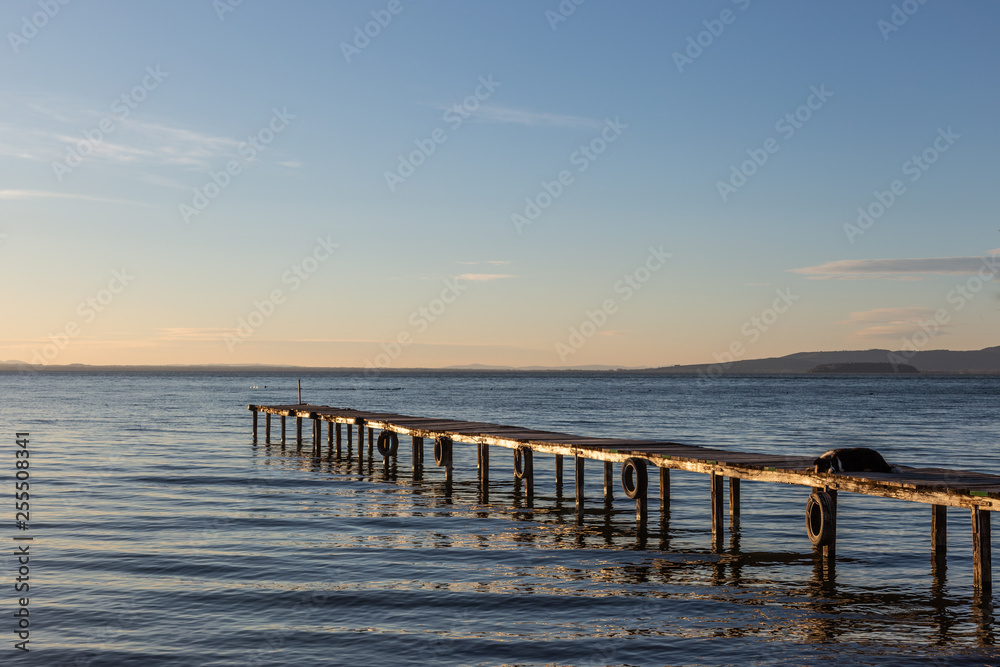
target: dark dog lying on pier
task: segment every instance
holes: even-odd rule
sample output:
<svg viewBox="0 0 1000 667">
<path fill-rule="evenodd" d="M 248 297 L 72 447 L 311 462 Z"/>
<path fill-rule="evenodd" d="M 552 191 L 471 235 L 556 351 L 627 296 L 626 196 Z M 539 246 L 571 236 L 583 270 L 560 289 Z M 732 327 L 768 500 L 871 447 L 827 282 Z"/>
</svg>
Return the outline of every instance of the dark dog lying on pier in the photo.
<svg viewBox="0 0 1000 667">
<path fill-rule="evenodd" d="M 877 451 L 867 448 L 845 448 L 829 450 L 814 461 L 815 472 L 832 472 L 836 473 L 847 472 L 864 472 L 897 473 L 902 472 L 898 467 L 890 466 Z"/>
</svg>

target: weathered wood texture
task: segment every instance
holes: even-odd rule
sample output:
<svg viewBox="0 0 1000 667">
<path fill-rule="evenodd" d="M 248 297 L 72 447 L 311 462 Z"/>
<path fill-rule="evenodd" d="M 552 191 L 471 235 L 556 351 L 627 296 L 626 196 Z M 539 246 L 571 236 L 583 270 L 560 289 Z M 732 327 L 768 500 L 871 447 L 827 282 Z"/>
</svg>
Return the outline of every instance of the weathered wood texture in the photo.
<svg viewBox="0 0 1000 667">
<path fill-rule="evenodd" d="M 316 412 L 320 420 L 349 424 L 362 420 L 368 427 L 392 429 L 400 434 L 432 439 L 439 435 L 447 435 L 455 441 L 511 448 L 526 445 L 537 453 L 556 455 L 556 481 L 562 483 L 562 456 L 577 456 L 607 462 L 623 462 L 631 456 L 639 457 L 660 468 L 682 470 L 746 480 L 781 483 L 829 489 L 952 507 L 978 508 L 984 511 L 1000 511 L 1000 476 L 970 471 L 903 467 L 900 474 L 864 473 L 814 473 L 811 466 L 813 456 L 794 456 L 732 451 L 657 441 L 589 437 L 494 424 L 420 417 L 299 404 L 271 406 L 253 405 L 248 408 L 264 413 L 301 418 Z"/>
</svg>

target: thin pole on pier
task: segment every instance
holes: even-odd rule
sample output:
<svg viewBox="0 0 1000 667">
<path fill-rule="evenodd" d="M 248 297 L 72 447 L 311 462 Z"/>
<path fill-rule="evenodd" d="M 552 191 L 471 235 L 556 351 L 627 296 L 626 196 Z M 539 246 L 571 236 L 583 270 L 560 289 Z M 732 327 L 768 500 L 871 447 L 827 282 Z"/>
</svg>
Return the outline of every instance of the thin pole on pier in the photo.
<svg viewBox="0 0 1000 667">
<path fill-rule="evenodd" d="M 557 485 L 561 485 L 563 482 L 563 456 L 556 454 L 555 457 L 555 480 Z"/>
<path fill-rule="evenodd" d="M 286 416 L 282 414 L 280 419 L 281 425 L 281 444 L 285 446 L 286 440 Z"/>
<path fill-rule="evenodd" d="M 256 443 L 258 438 L 258 412 L 255 408 L 253 411 L 252 409 L 253 415 L 253 428 L 252 430 L 253 442 Z"/>
<path fill-rule="evenodd" d="M 577 454 L 574 458 L 575 486 L 576 506 L 578 512 L 582 512 L 584 507 L 584 468 L 585 458 Z"/>
<path fill-rule="evenodd" d="M 670 509 L 670 468 L 661 467 L 659 471 L 660 508 L 661 514 L 666 514 Z"/>
<path fill-rule="evenodd" d="M 269 444 L 271 437 L 271 413 L 265 413 L 265 442 Z"/>
<path fill-rule="evenodd" d="M 711 492 L 711 502 L 712 536 L 713 549 L 718 550 L 722 549 L 724 534 L 724 512 L 723 503 L 724 499 L 723 476 L 718 473 L 713 471 L 710 476 Z"/>
<path fill-rule="evenodd" d="M 301 383 L 301 379 L 300 379 L 296 382 L 298 382 L 298 405 L 302 405 L 302 396 Z"/>
<path fill-rule="evenodd" d="M 991 533 L 990 522 L 990 511 L 977 507 L 972 508 L 973 540 L 973 587 L 985 595 L 992 593 Z"/>
<path fill-rule="evenodd" d="M 613 501 L 614 474 L 613 463 L 607 460 L 604 464 L 604 496 L 606 501 Z"/>
<path fill-rule="evenodd" d="M 729 497 L 730 527 L 731 531 L 735 532 L 739 530 L 740 522 L 740 479 L 735 477 L 729 477 Z"/>
</svg>

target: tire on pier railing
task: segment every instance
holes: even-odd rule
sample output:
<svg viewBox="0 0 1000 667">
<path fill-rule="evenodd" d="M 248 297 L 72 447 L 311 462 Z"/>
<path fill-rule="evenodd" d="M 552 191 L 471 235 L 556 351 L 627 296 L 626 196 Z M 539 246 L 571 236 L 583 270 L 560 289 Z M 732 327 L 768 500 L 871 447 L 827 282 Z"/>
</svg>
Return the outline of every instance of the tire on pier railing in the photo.
<svg viewBox="0 0 1000 667">
<path fill-rule="evenodd" d="M 439 466 L 446 467 L 451 466 L 452 460 L 452 449 L 453 441 L 451 437 L 441 435 L 436 437 L 434 447 L 434 456 L 435 464 Z"/>
<path fill-rule="evenodd" d="M 630 457 L 622 464 L 621 481 L 625 495 L 630 499 L 638 499 L 645 498 L 647 494 L 648 484 L 648 478 L 647 465 L 646 460 Z"/>
<path fill-rule="evenodd" d="M 397 432 L 386 430 L 382 430 L 377 440 L 376 446 L 379 454 L 385 457 L 391 457 L 396 456 L 399 443 Z"/>
<path fill-rule="evenodd" d="M 823 491 L 815 491 L 810 496 L 807 502 L 806 513 L 806 524 L 808 537 L 814 546 L 825 546 L 833 543 L 835 532 L 835 514 L 833 497 L 828 493 Z"/>
<path fill-rule="evenodd" d="M 533 451 L 528 447 L 524 446 L 520 446 L 514 449 L 514 471 L 516 479 L 524 480 L 532 466 Z"/>
</svg>

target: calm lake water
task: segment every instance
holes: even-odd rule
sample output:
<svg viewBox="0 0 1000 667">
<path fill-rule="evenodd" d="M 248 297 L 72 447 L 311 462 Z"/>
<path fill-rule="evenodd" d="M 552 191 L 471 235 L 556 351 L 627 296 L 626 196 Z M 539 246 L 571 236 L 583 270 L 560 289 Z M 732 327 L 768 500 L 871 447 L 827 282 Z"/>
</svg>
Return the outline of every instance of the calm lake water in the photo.
<svg viewBox="0 0 1000 667">
<path fill-rule="evenodd" d="M 835 578 L 821 578 L 803 523 L 808 488 L 743 482 L 741 529 L 719 554 L 711 550 L 708 477 L 674 471 L 669 521 L 652 502 L 646 529 L 636 526 L 633 504 L 618 491 L 612 507 L 604 506 L 600 466 L 588 467 L 586 514 L 578 525 L 569 463 L 564 489 L 555 488 L 551 456 L 536 457 L 535 505 L 528 509 L 513 481 L 511 452 L 492 449 L 490 502 L 480 503 L 473 446 L 456 444 L 455 480 L 449 489 L 432 460 L 415 480 L 405 437 L 395 468 L 356 463 L 294 447 L 252 445 L 247 403 L 294 403 L 296 376 L 273 374 L 0 374 L 0 418 L 4 442 L 0 495 L 12 498 L 16 431 L 30 431 L 30 530 L 15 530 L 13 503 L 8 501 L 0 554 L 2 665 L 728 665 L 1000 664 L 993 607 L 973 597 L 969 511 L 949 509 L 949 568 L 932 575 L 929 506 L 841 493 Z M 1000 474 L 999 378 L 813 377 L 684 378 L 618 373 L 383 373 L 375 377 L 347 373 L 303 376 L 303 399 L 316 404 L 509 424 L 588 435 L 651 438 L 749 451 L 813 455 L 835 446 L 874 446 L 892 463 L 976 469 Z M 30 654 L 15 651 L 14 537 L 29 535 L 31 541 Z"/>
</svg>

